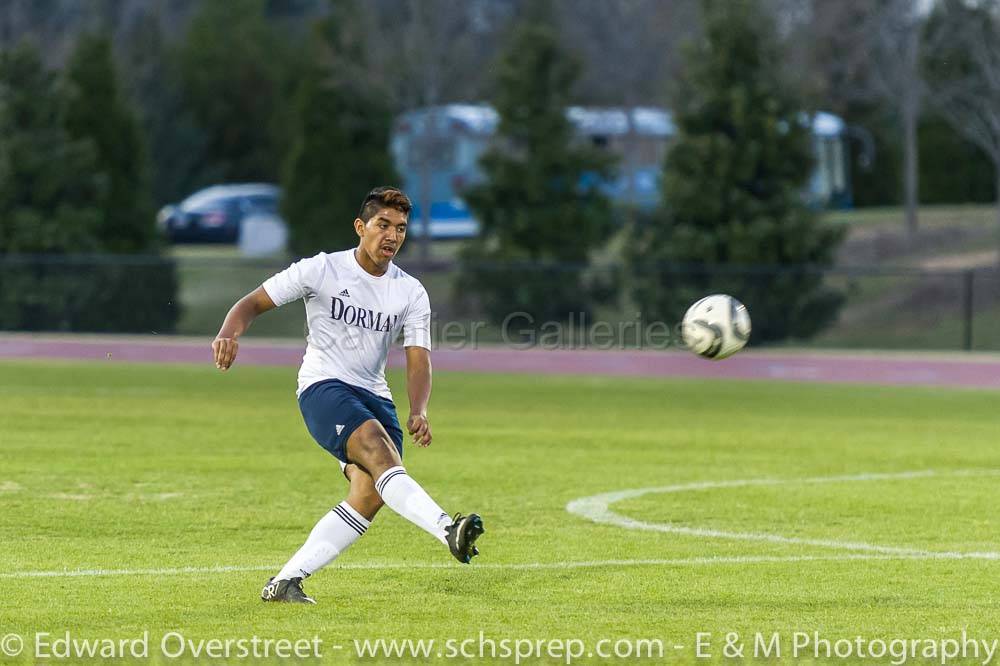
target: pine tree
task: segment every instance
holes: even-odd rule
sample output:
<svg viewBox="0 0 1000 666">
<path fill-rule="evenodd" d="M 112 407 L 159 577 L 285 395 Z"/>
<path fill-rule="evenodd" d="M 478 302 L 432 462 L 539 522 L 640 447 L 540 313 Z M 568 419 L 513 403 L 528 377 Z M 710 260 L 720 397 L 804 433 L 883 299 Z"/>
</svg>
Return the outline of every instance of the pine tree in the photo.
<svg viewBox="0 0 1000 666">
<path fill-rule="evenodd" d="M 289 76 L 295 71 L 295 65 L 289 61 L 290 51 L 265 20 L 264 0 L 205 0 L 192 20 L 184 42 L 176 56 L 184 101 L 206 136 L 205 154 L 209 163 L 207 171 L 226 181 L 277 181 L 284 152 L 284 126 L 282 122 Z"/>
<path fill-rule="evenodd" d="M 834 318 L 843 297 L 825 286 L 819 268 L 830 265 L 842 231 L 822 223 L 805 202 L 803 195 L 812 166 L 811 133 L 803 102 L 780 77 L 782 56 L 776 32 L 754 0 L 703 0 L 704 38 L 686 51 L 686 74 L 673 104 L 678 135 L 666 158 L 663 186 L 664 207 L 630 245 L 635 300 L 648 316 L 677 322 L 689 303 L 711 292 L 729 293 L 746 304 L 754 321 L 754 339 L 761 341 L 811 336 Z"/>
<path fill-rule="evenodd" d="M 208 133 L 185 102 L 177 51 L 167 42 L 158 13 L 151 12 L 141 16 L 122 44 L 123 58 L 129 65 L 124 70 L 129 96 L 135 100 L 143 132 L 149 145 L 152 201 L 158 206 L 179 202 L 198 188 L 224 180 L 224 170 L 207 158 Z"/>
<path fill-rule="evenodd" d="M 0 253 L 54 253 L 94 251 L 102 248 L 98 233 L 101 217 L 98 202 L 106 190 L 104 180 L 98 175 L 95 151 L 89 142 L 73 139 L 65 129 L 63 106 L 54 75 L 44 68 L 37 50 L 31 46 L 24 44 L 12 50 L 0 53 L 0 146 Z"/>
<path fill-rule="evenodd" d="M 315 64 L 309 68 L 295 96 L 292 146 L 284 167 L 282 212 L 290 227 L 290 246 L 295 255 L 306 256 L 322 250 L 336 250 L 356 245 L 357 239 L 352 223 L 367 192 L 375 186 L 393 184 L 397 178 L 389 151 L 389 138 L 392 116 L 385 100 L 365 77 L 352 74 L 363 60 L 362 51 L 341 38 L 342 31 L 353 32 L 350 20 L 349 3 L 340 2 L 329 18 L 319 23 L 314 38 Z M 344 65 L 345 61 L 351 61 L 351 68 Z"/>
<path fill-rule="evenodd" d="M 0 55 L 0 191 L 0 254 L 69 255 L 60 257 L 22 257 L 21 261 L 0 263 L 0 329 L 98 331 L 172 331 L 179 310 L 173 301 L 177 283 L 172 261 L 151 262 L 101 261 L 88 254 L 135 249 L 149 250 L 149 246 L 126 246 L 122 240 L 141 238 L 144 232 L 132 233 L 127 229 L 108 228 L 106 214 L 111 198 L 114 175 L 108 168 L 109 160 L 101 153 L 100 140 L 92 136 L 76 139 L 66 126 L 70 125 L 66 99 L 53 74 L 45 70 L 36 49 L 26 45 Z M 107 90 L 107 79 L 98 79 L 97 90 Z M 152 218 L 145 214 L 142 223 L 152 227 Z M 115 113 L 118 109 L 104 108 L 104 112 Z"/>
<path fill-rule="evenodd" d="M 54 75 L 43 67 L 38 50 L 26 43 L 0 55 L 0 161 L 0 254 L 64 254 L 102 250 L 98 235 L 101 217 L 98 202 L 103 193 L 102 180 L 96 173 L 96 158 L 91 144 L 71 138 L 65 128 L 63 104 Z M 20 263 L 0 263 L 0 330 L 70 329 L 81 301 L 87 301 L 94 290 L 81 279 L 80 268 L 25 259 Z"/>
<path fill-rule="evenodd" d="M 91 142 L 96 151 L 97 161 L 96 168 L 105 181 L 105 188 L 99 203 L 102 217 L 98 233 L 104 248 L 112 252 L 141 253 L 154 249 L 157 238 L 149 188 L 147 153 L 143 137 L 137 118 L 121 94 L 113 60 L 110 40 L 106 36 L 86 35 L 80 37 L 67 67 L 67 98 L 66 125 L 71 136 L 78 140 Z"/>
<path fill-rule="evenodd" d="M 524 311 L 540 321 L 562 317 L 571 312 L 588 312 L 593 306 L 593 292 L 582 283 L 592 249 L 605 240 L 611 231 L 611 203 L 599 190 L 600 182 L 609 176 L 611 161 L 594 149 L 577 144 L 566 112 L 579 71 L 578 62 L 561 48 L 547 2 L 532 5 L 533 12 L 518 25 L 499 63 L 494 105 L 499 115 L 497 146 L 484 155 L 480 163 L 486 181 L 469 189 L 463 196 L 481 226 L 481 234 L 465 249 L 460 290 L 476 292 L 490 318 L 499 322 L 511 311 Z"/>
</svg>

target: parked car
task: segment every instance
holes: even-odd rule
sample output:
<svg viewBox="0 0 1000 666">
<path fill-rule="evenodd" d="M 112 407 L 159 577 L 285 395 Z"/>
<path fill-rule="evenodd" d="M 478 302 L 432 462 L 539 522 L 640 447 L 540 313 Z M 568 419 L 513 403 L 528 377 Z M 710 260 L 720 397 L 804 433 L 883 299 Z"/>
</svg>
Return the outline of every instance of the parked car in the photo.
<svg viewBox="0 0 1000 666">
<path fill-rule="evenodd" d="M 252 216 L 263 215 L 278 217 L 278 209 L 281 192 L 280 187 L 265 183 L 219 185 L 208 187 L 191 195 L 178 204 L 164 206 L 157 215 L 157 225 L 172 243 L 235 243 L 239 240 L 241 225 L 244 219 Z"/>
</svg>

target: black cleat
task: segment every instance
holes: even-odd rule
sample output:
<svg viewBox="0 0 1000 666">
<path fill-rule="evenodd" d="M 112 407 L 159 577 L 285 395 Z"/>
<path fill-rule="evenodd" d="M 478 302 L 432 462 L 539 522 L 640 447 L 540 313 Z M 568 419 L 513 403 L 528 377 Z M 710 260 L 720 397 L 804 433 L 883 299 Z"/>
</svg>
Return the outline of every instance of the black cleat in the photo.
<svg viewBox="0 0 1000 666">
<path fill-rule="evenodd" d="M 475 546 L 475 541 L 485 532 L 481 517 L 475 513 L 465 516 L 459 513 L 455 515 L 453 523 L 445 528 L 447 542 L 452 554 L 459 562 L 468 564 L 472 558 L 480 553 Z"/>
<path fill-rule="evenodd" d="M 273 576 L 264 587 L 261 593 L 261 599 L 266 602 L 278 602 L 293 603 L 316 604 L 315 600 L 305 594 L 302 588 L 302 578 L 293 578 L 286 580 L 275 581 Z"/>
</svg>

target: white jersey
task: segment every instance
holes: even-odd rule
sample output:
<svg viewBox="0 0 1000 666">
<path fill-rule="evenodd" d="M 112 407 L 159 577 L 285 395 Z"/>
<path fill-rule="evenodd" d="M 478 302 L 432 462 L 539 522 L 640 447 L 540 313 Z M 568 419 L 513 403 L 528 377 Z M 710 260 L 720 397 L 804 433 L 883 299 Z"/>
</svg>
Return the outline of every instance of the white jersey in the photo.
<svg viewBox="0 0 1000 666">
<path fill-rule="evenodd" d="M 299 372 L 297 395 L 316 382 L 329 379 L 338 379 L 348 384 L 363 388 L 391 400 L 391 394 L 385 379 L 385 366 L 390 346 L 404 329 L 404 346 L 418 346 L 430 349 L 430 308 L 428 296 L 420 282 L 391 263 L 383 276 L 374 276 L 361 268 L 352 249 L 333 253 L 322 253 L 299 261 L 265 281 L 262 286 L 277 307 L 304 298 L 308 328 L 307 347 Z"/>
</svg>

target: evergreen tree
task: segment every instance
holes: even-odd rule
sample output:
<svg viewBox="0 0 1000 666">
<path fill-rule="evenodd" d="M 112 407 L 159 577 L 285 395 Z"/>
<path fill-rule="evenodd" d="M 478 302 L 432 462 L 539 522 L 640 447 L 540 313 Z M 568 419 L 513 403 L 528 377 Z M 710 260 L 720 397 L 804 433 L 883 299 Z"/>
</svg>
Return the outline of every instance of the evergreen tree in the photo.
<svg viewBox="0 0 1000 666">
<path fill-rule="evenodd" d="M 179 202 L 198 188 L 224 180 L 223 168 L 207 159 L 208 135 L 185 102 L 178 56 L 175 48 L 167 43 L 158 13 L 150 12 L 141 16 L 123 44 L 124 60 L 130 64 L 124 71 L 130 96 L 135 100 L 144 134 L 147 140 L 150 159 L 152 202 L 158 206 Z"/>
<path fill-rule="evenodd" d="M 102 179 L 98 174 L 94 148 L 89 142 L 73 139 L 65 129 L 63 106 L 53 74 L 45 70 L 36 49 L 24 44 L 10 51 L 0 53 L 0 161 L 0 253 L 57 253 L 94 251 L 102 248 L 97 234 L 102 216 L 98 203 L 106 190 Z"/>
<path fill-rule="evenodd" d="M 342 31 L 354 32 L 350 19 L 350 3 L 341 2 L 334 5 L 333 15 L 318 23 L 314 38 L 315 64 L 309 68 L 295 96 L 292 145 L 284 166 L 282 212 L 290 227 L 290 246 L 295 255 L 306 256 L 318 251 L 341 249 L 355 245 L 358 241 L 352 223 L 367 192 L 375 186 L 395 183 L 397 178 L 389 151 L 389 135 L 393 117 L 383 95 L 363 76 L 353 75 L 363 58 L 360 46 L 342 38 Z M 352 63 L 351 69 L 343 65 L 347 60 Z"/>
<path fill-rule="evenodd" d="M 836 315 L 842 296 L 826 287 L 817 268 L 830 265 L 842 231 L 824 224 L 804 201 L 804 192 L 812 166 L 811 133 L 801 100 L 780 77 L 781 52 L 776 32 L 754 0 L 703 0 L 705 37 L 686 52 L 686 74 L 673 104 L 678 135 L 667 156 L 663 186 L 664 208 L 652 223 L 639 231 L 629 253 L 634 269 L 634 296 L 647 316 L 678 322 L 688 304 L 710 292 L 727 292 L 745 303 L 753 319 L 755 340 L 764 341 L 813 335 Z"/>
<path fill-rule="evenodd" d="M 158 262 L 99 261 L 86 254 L 113 250 L 149 249 L 148 243 L 141 247 L 124 245 L 123 239 L 136 239 L 143 235 L 106 226 L 114 176 L 97 137 L 75 138 L 67 128 L 70 124 L 66 101 L 52 74 L 44 69 L 37 51 L 27 45 L 0 54 L 0 189 L 0 254 L 43 255 L 71 255 L 60 257 L 23 257 L 15 262 L 0 262 L 0 330 L 134 331 L 172 331 L 179 310 L 174 303 L 176 279 L 173 263 L 165 260 Z M 142 221 L 151 227 L 153 221 L 147 214 Z M 104 79 L 96 86 L 100 91 L 108 83 Z M 114 114 L 118 109 L 103 109 Z"/>
<path fill-rule="evenodd" d="M 177 54 L 179 73 L 184 100 L 208 138 L 205 151 L 210 171 L 227 181 L 277 181 L 284 152 L 284 111 L 290 76 L 295 68 L 289 50 L 265 20 L 264 0 L 205 0 L 192 20 L 184 43 Z"/>
<path fill-rule="evenodd" d="M 67 66 L 67 98 L 66 125 L 71 136 L 78 140 L 91 142 L 96 150 L 97 161 L 96 168 L 105 180 L 105 188 L 99 201 L 102 218 L 98 234 L 104 249 L 114 252 L 139 253 L 151 251 L 156 243 L 156 230 L 150 197 L 146 148 L 137 118 L 121 94 L 113 60 L 110 40 L 106 36 L 84 35 L 79 40 Z"/>
<path fill-rule="evenodd" d="M 547 2 L 532 5 L 532 13 L 517 25 L 499 64 L 493 103 L 500 117 L 496 147 L 483 155 L 480 164 L 486 181 L 469 189 L 463 196 L 481 226 L 481 234 L 465 249 L 462 259 L 464 268 L 459 289 L 475 293 L 492 319 L 499 322 L 512 311 L 525 311 L 539 321 L 562 317 L 571 312 L 587 312 L 593 307 L 594 291 L 582 282 L 592 249 L 607 238 L 611 230 L 611 209 L 608 199 L 600 191 L 600 182 L 610 176 L 611 160 L 594 149 L 576 143 L 566 112 L 579 71 L 579 63 L 561 48 Z"/>
</svg>

